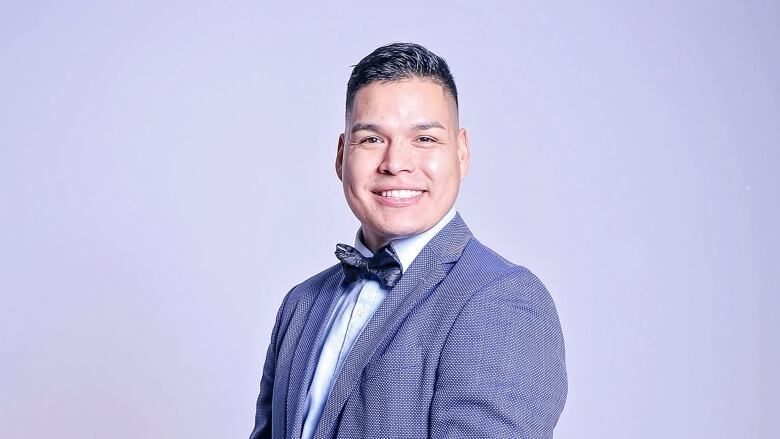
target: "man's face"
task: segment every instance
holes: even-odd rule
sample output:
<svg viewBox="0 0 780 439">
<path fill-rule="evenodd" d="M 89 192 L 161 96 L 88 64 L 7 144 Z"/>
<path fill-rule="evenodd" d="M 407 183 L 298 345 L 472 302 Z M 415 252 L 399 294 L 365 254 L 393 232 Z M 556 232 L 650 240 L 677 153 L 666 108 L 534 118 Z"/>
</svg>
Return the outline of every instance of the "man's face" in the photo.
<svg viewBox="0 0 780 439">
<path fill-rule="evenodd" d="M 410 79 L 398 81 L 372 83 L 358 90 L 354 98 L 351 114 L 347 116 L 345 132 L 339 138 L 336 162 L 337 175 L 342 181 L 347 203 L 361 223 L 365 244 L 374 251 L 392 240 L 424 232 L 434 226 L 452 207 L 458 194 L 460 182 L 466 175 L 469 164 L 469 150 L 467 132 L 458 125 L 457 109 L 454 99 L 441 85 L 426 79 Z"/>
</svg>

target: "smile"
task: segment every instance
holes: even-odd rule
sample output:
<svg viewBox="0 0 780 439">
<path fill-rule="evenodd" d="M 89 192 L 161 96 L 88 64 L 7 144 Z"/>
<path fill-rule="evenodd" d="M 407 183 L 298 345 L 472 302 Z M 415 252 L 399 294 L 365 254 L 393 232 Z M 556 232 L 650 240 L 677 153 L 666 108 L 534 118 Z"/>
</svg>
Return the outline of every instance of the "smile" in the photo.
<svg viewBox="0 0 780 439">
<path fill-rule="evenodd" d="M 401 190 L 392 190 L 377 192 L 377 194 L 383 197 L 388 198 L 408 199 L 420 196 L 424 192 L 420 190 L 399 189 Z"/>
</svg>

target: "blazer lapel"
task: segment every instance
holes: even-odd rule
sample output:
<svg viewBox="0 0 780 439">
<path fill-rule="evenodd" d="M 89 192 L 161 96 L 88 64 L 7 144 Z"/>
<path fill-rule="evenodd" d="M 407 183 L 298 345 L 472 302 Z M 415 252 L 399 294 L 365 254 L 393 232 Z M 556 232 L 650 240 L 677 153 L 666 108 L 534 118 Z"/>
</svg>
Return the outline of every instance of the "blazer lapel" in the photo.
<svg viewBox="0 0 780 439">
<path fill-rule="evenodd" d="M 459 257 L 472 235 L 460 216 L 456 214 L 455 218 L 442 229 L 424 248 L 375 312 L 366 325 L 346 359 L 329 395 L 314 437 L 323 439 L 334 437 L 333 429 L 343 406 L 355 387 L 364 369 L 371 360 L 378 348 L 384 344 L 394 334 L 408 313 L 445 278 L 453 264 Z"/>
<path fill-rule="evenodd" d="M 278 424 L 284 426 L 287 433 L 284 437 L 292 438 L 299 437 L 302 414 L 298 409 L 305 400 L 313 366 L 317 361 L 312 351 L 322 340 L 326 320 L 333 310 L 340 290 L 339 286 L 343 278 L 343 271 L 339 268 L 321 284 L 321 287 L 304 292 L 297 305 L 287 334 L 297 334 L 297 338 L 288 343 L 283 343 L 279 357 L 289 360 L 283 364 L 279 364 L 278 371 L 289 374 L 289 379 L 280 381 L 274 391 L 279 393 L 273 399 L 285 403 L 285 407 L 277 407 L 274 409 L 286 415 L 286 419 Z"/>
</svg>

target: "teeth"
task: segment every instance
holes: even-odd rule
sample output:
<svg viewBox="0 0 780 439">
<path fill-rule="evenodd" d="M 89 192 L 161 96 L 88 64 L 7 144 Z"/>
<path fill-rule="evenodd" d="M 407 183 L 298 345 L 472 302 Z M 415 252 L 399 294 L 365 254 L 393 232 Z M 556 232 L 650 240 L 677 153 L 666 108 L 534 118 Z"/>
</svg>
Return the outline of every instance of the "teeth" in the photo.
<svg viewBox="0 0 780 439">
<path fill-rule="evenodd" d="M 403 189 L 399 190 L 382 191 L 380 196 L 385 197 L 400 198 L 404 199 L 418 196 L 422 194 L 422 191 L 418 190 L 410 190 Z"/>
</svg>

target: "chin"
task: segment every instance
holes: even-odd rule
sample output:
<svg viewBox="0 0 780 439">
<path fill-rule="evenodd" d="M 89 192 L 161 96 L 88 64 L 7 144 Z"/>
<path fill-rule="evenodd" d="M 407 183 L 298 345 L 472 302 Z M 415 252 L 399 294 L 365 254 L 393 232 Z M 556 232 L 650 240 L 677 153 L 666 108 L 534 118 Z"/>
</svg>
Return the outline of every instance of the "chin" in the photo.
<svg viewBox="0 0 780 439">
<path fill-rule="evenodd" d="M 421 233 L 430 228 L 422 225 L 416 224 L 408 224 L 400 225 L 396 224 L 389 227 L 383 228 L 380 231 L 381 234 L 386 237 L 390 240 L 403 238 Z"/>
</svg>

